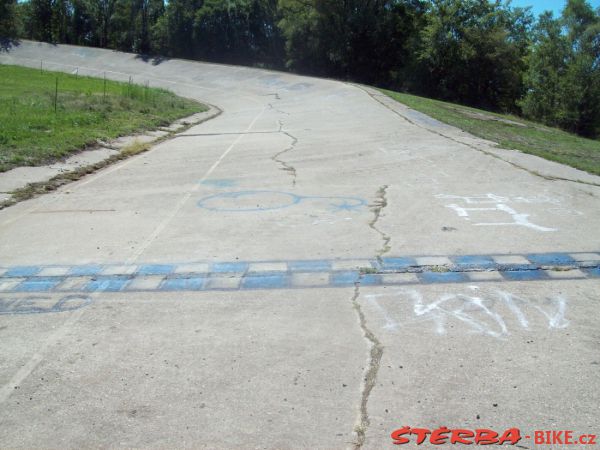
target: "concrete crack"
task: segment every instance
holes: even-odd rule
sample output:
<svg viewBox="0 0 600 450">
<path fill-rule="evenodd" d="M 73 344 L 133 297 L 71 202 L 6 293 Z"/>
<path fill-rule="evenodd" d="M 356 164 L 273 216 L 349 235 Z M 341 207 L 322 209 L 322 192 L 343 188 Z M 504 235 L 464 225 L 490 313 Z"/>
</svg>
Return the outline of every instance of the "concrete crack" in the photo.
<svg viewBox="0 0 600 450">
<path fill-rule="evenodd" d="M 282 110 L 275 107 L 274 107 L 272 103 L 269 103 L 268 105 L 270 109 L 274 110 L 275 111 L 280 114 L 288 115 L 289 117 L 290 113 L 287 112 Z M 276 99 L 279 100 L 279 98 Z"/>
<path fill-rule="evenodd" d="M 278 132 L 283 134 L 291 139 L 291 145 L 287 147 L 283 150 L 275 154 L 271 159 L 282 166 L 282 169 L 292 176 L 292 186 L 296 186 L 297 174 L 296 169 L 291 165 L 280 159 L 280 156 L 290 151 L 294 150 L 296 145 L 298 142 L 298 138 L 283 129 L 283 122 L 279 119 L 279 128 Z"/>
<path fill-rule="evenodd" d="M 280 98 L 279 93 L 275 92 L 277 93 L 270 93 L 261 95 L 264 96 L 273 96 L 276 100 L 280 100 Z"/>
<path fill-rule="evenodd" d="M 353 446 L 355 450 L 361 449 L 365 442 L 366 438 L 366 432 L 370 425 L 370 420 L 368 412 L 368 401 L 373 388 L 374 388 L 384 348 L 381 343 L 367 325 L 365 316 L 358 300 L 360 293 L 360 282 L 356 282 L 354 293 L 352 300 L 352 305 L 358 316 L 359 321 L 364 337 L 371 345 L 367 367 L 364 375 L 362 389 L 359 413 L 354 429 L 356 436 L 356 441 Z"/>
<path fill-rule="evenodd" d="M 377 192 L 377 197 L 374 203 L 370 207 L 374 215 L 373 219 L 369 222 L 369 226 L 380 235 L 383 241 L 383 245 L 377 252 L 376 257 L 381 266 L 382 262 L 382 256 L 391 250 L 390 243 L 391 237 L 377 227 L 377 223 L 381 215 L 382 211 L 387 205 L 387 200 L 386 196 L 389 185 L 383 185 Z"/>
</svg>

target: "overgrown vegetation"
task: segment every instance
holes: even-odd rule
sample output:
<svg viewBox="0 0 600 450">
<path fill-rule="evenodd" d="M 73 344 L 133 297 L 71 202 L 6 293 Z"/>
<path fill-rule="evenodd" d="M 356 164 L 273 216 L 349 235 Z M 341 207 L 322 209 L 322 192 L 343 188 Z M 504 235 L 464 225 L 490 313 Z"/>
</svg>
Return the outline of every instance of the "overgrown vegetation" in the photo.
<svg viewBox="0 0 600 450">
<path fill-rule="evenodd" d="M 588 139 L 558 129 L 540 125 L 515 116 L 498 114 L 472 108 L 402 93 L 383 90 L 389 96 L 408 106 L 440 121 L 459 128 L 479 137 L 496 142 L 504 149 L 514 149 L 568 165 L 600 176 L 600 141 Z"/>
<path fill-rule="evenodd" d="M 101 139 L 105 140 L 168 124 L 177 119 L 207 109 L 204 105 L 178 97 L 165 90 L 127 83 L 121 83 L 92 78 L 11 66 L 0 65 L 0 141 L 0 171 L 5 171 L 17 166 L 36 165 L 52 162 Z"/>
<path fill-rule="evenodd" d="M 600 135 L 600 8 L 594 10 L 586 0 L 566 0 L 566 7 L 558 19 L 547 13 L 536 20 L 528 9 L 512 7 L 507 0 L 152 0 L 0 0 L 0 35 L 71 44 L 96 46 L 141 53 L 288 69 L 298 72 L 345 79 L 501 112 L 511 112 L 590 137 Z"/>
</svg>

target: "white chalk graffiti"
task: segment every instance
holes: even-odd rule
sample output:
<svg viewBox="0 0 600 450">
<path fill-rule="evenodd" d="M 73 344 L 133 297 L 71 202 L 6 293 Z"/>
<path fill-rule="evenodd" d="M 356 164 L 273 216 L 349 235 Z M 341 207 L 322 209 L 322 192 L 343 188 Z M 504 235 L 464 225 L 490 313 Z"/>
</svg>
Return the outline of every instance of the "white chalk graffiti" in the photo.
<svg viewBox="0 0 600 450">
<path fill-rule="evenodd" d="M 567 304 L 565 299 L 558 295 L 545 298 L 542 302 L 536 302 L 508 292 L 497 290 L 490 293 L 482 293 L 477 286 L 469 286 L 470 292 L 444 294 L 432 300 L 427 300 L 418 290 L 401 290 L 390 293 L 366 295 L 365 298 L 373 308 L 385 321 L 383 328 L 392 331 L 399 329 L 412 323 L 431 322 L 436 333 L 442 335 L 446 334 L 449 327 L 453 328 L 457 326 L 467 331 L 500 339 L 508 337 L 510 325 L 515 321 L 517 327 L 524 330 L 530 330 L 532 320 L 541 321 L 549 329 L 559 329 L 566 328 L 570 322 L 565 318 Z M 382 303 L 386 298 L 393 301 L 394 313 L 390 312 Z M 401 306 L 404 300 L 409 300 L 407 309 Z M 402 311 L 398 315 L 398 308 Z"/>
<path fill-rule="evenodd" d="M 438 195 L 436 197 L 442 199 L 460 200 L 462 205 L 452 203 L 444 206 L 455 211 L 459 217 L 470 220 L 470 213 L 475 212 L 500 212 L 507 213 L 513 221 L 497 222 L 482 222 L 474 223 L 475 226 L 521 226 L 533 229 L 537 231 L 546 232 L 558 231 L 556 229 L 540 226 L 529 221 L 529 214 L 520 213 L 506 204 L 512 201 L 520 203 L 555 203 L 552 199 L 532 197 L 532 198 L 517 197 L 512 200 L 506 197 L 502 197 L 489 193 L 485 195 L 474 196 Z M 466 207 L 463 205 L 482 205 L 484 206 Z"/>
</svg>

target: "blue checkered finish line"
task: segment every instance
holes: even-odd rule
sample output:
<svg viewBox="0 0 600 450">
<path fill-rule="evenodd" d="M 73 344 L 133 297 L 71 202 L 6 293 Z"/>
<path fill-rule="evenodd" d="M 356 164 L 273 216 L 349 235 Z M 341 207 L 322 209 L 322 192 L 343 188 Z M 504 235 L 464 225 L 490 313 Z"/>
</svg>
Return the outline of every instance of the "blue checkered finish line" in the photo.
<svg viewBox="0 0 600 450">
<path fill-rule="evenodd" d="M 486 282 L 600 278 L 600 252 L 581 253 L 543 253 L 533 254 L 391 257 L 372 259 L 352 259 L 245 262 L 203 262 L 172 264 L 111 264 L 16 266 L 0 268 L 0 293 L 33 292 L 123 292 L 152 291 L 196 291 L 343 287 L 356 285 L 401 285 L 443 283 Z"/>
</svg>

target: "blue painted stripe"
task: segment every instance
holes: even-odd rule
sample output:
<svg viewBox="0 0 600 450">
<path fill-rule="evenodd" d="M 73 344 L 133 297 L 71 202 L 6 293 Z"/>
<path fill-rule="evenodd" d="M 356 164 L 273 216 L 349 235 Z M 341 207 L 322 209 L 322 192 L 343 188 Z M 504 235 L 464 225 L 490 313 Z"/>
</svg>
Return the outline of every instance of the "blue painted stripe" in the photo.
<svg viewBox="0 0 600 450">
<path fill-rule="evenodd" d="M 175 269 L 176 265 L 166 264 L 146 264 L 140 266 L 137 271 L 138 274 L 143 275 L 167 275 L 173 273 Z"/>
<path fill-rule="evenodd" d="M 425 283 L 456 283 L 465 282 L 469 280 L 466 274 L 459 272 L 424 272 L 417 275 L 420 280 Z"/>
<path fill-rule="evenodd" d="M 165 291 L 180 291 L 199 290 L 203 290 L 207 283 L 207 277 L 191 277 L 189 278 L 169 278 L 165 280 L 160 287 L 160 290 Z"/>
<path fill-rule="evenodd" d="M 41 271 L 41 267 L 37 266 L 16 266 L 8 269 L 4 275 L 4 276 L 9 277 L 23 277 L 34 276 Z"/>
<path fill-rule="evenodd" d="M 572 257 L 567 254 L 563 253 L 545 253 L 541 254 L 529 254 L 525 257 L 532 262 L 539 265 L 567 265 L 576 264 L 576 261 Z"/>
<path fill-rule="evenodd" d="M 541 280 L 548 279 L 548 276 L 545 271 L 541 270 L 518 270 L 514 271 L 510 271 L 500 272 L 503 277 L 507 280 L 512 281 L 524 281 Z"/>
<path fill-rule="evenodd" d="M 380 264 L 380 269 L 384 271 L 402 270 L 412 266 L 417 266 L 416 259 L 409 257 L 399 257 L 397 258 L 382 258 L 382 264 Z"/>
<path fill-rule="evenodd" d="M 339 286 L 353 285 L 359 281 L 360 275 L 359 271 L 342 271 L 340 272 L 335 272 L 331 274 L 330 278 L 330 282 L 332 285 Z"/>
<path fill-rule="evenodd" d="M 219 263 L 213 263 L 211 266 L 211 271 L 217 273 L 244 273 L 248 270 L 249 263 L 245 262 L 221 262 Z"/>
<path fill-rule="evenodd" d="M 315 260 L 311 261 L 292 261 L 288 263 L 288 267 L 290 271 L 295 272 L 327 272 L 331 270 L 331 262 L 324 260 Z"/>
<path fill-rule="evenodd" d="M 120 291 L 130 282 L 130 278 L 126 277 L 100 277 L 96 279 L 89 282 L 83 289 L 84 291 L 93 292 L 99 291 L 102 292 L 115 292 Z"/>
<path fill-rule="evenodd" d="M 93 276 L 99 274 L 103 270 L 103 266 L 94 264 L 90 264 L 88 265 L 74 266 L 69 270 L 69 275 L 78 276 Z"/>
<path fill-rule="evenodd" d="M 362 285 L 370 286 L 371 285 L 380 285 L 382 281 L 381 277 L 380 275 L 372 274 L 363 274 L 360 278 L 359 283 Z"/>
<path fill-rule="evenodd" d="M 15 288 L 15 291 L 20 292 L 46 292 L 51 290 L 57 286 L 62 280 L 61 278 L 51 277 L 39 277 L 29 279 L 22 282 Z"/>
<path fill-rule="evenodd" d="M 449 257 L 453 265 L 448 272 L 433 272 L 429 266 L 418 267 L 414 257 L 385 257 L 378 261 L 370 259 L 352 259 L 353 263 L 376 269 L 378 273 L 365 273 L 361 275 L 358 270 L 332 270 L 334 260 L 300 260 L 283 262 L 282 272 L 265 270 L 248 273 L 251 262 L 243 261 L 209 263 L 210 273 L 202 273 L 207 263 L 194 262 L 199 269 L 185 275 L 175 275 L 176 269 L 184 265 L 166 264 L 123 265 L 123 271 L 131 274 L 101 275 L 108 266 L 99 264 L 88 264 L 67 267 L 67 276 L 39 276 L 43 269 L 58 266 L 19 266 L 7 267 L 0 281 L 6 281 L 4 292 L 51 292 L 68 280 L 86 283 L 82 291 L 126 291 L 131 280 L 146 276 L 156 276 L 156 281 L 149 290 L 193 291 L 211 289 L 211 286 L 227 286 L 221 282 L 211 283 L 212 279 L 235 275 L 241 281 L 230 289 L 281 289 L 291 287 L 305 287 L 305 278 L 310 274 L 330 280 L 325 284 L 331 287 L 351 286 L 358 282 L 364 285 L 382 285 L 382 273 L 398 273 L 415 272 L 420 283 L 447 283 L 470 282 L 469 271 L 478 269 L 483 270 L 493 268 L 502 274 L 503 280 L 515 281 L 542 280 L 552 278 L 540 266 L 579 268 L 590 277 L 600 277 L 600 268 L 591 266 L 589 262 L 577 262 L 568 253 L 535 253 L 519 256 L 529 258 L 524 264 L 497 264 L 491 255 L 461 255 Z M 256 260 L 256 267 L 270 267 Z M 26 279 L 16 285 L 15 278 Z M 292 285 L 292 280 L 298 280 L 298 286 Z M 80 277 L 93 277 L 91 282 Z M 264 261 L 263 263 L 279 263 L 276 261 Z M 292 274 L 305 274 L 299 278 Z"/>
<path fill-rule="evenodd" d="M 272 275 L 260 276 L 247 276 L 242 279 L 241 288 L 244 289 L 273 289 L 284 288 L 288 286 L 288 277 L 284 274 L 270 274 Z"/>
<path fill-rule="evenodd" d="M 589 276 L 594 277 L 600 277 L 600 267 L 594 267 L 596 268 L 585 269 L 585 271 Z"/>
<path fill-rule="evenodd" d="M 487 256 L 475 255 L 466 255 L 462 256 L 456 256 L 450 259 L 458 266 L 467 267 L 490 268 L 496 265 L 495 261 L 491 257 Z"/>
</svg>

